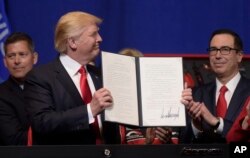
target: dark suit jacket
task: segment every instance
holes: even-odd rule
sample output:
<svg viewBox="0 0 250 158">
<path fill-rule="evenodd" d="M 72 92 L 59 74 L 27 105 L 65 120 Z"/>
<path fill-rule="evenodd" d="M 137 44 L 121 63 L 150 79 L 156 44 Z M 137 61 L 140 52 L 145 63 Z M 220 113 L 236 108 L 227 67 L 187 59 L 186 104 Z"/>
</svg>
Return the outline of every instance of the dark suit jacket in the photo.
<svg viewBox="0 0 250 158">
<path fill-rule="evenodd" d="M 250 80 L 242 76 L 237 86 L 229 104 L 226 115 L 224 119 L 224 126 L 223 131 L 221 135 L 214 133 L 214 129 L 203 121 L 202 125 L 204 133 L 198 137 L 200 138 L 196 140 L 193 134 L 191 124 L 191 120 L 189 116 L 187 116 L 187 120 L 188 120 L 186 129 L 185 130 L 182 134 L 181 141 L 185 143 L 197 142 L 198 143 L 205 143 L 226 142 L 225 137 L 227 133 L 231 127 L 234 121 L 239 114 L 244 104 L 244 102 L 249 95 L 250 93 Z M 216 101 L 215 96 L 216 92 L 216 85 L 215 81 L 197 88 L 193 93 L 193 97 L 194 101 L 203 102 L 207 107 L 210 112 L 215 116 L 216 116 Z"/>
<path fill-rule="evenodd" d="M 29 123 L 26 109 L 27 103 L 24 99 L 23 92 L 17 83 L 11 78 L 10 78 L 4 82 L 0 85 L 0 145 L 26 145 L 27 143 L 27 134 L 30 123 Z"/>
<path fill-rule="evenodd" d="M 87 107 L 72 80 L 58 58 L 57 59 L 45 65 L 33 69 L 28 75 L 25 85 L 25 95 L 30 104 L 29 109 L 29 114 L 31 115 L 31 119 L 33 131 L 33 143 L 36 144 L 95 144 L 95 135 L 90 129 L 87 111 Z M 115 143 L 116 139 L 116 125 L 103 122 L 103 133 L 106 143 Z M 92 78 L 96 89 L 102 88 L 100 73 L 95 67 L 88 65 L 87 68 Z"/>
<path fill-rule="evenodd" d="M 250 127 L 247 128 L 249 129 L 243 130 L 241 125 L 242 123 L 242 122 L 247 114 L 247 112 L 246 108 L 250 101 L 250 95 L 245 102 L 245 103 L 240 113 L 233 124 L 226 136 L 226 139 L 228 143 L 231 142 L 238 142 L 236 141 L 243 142 L 250 142 Z"/>
</svg>

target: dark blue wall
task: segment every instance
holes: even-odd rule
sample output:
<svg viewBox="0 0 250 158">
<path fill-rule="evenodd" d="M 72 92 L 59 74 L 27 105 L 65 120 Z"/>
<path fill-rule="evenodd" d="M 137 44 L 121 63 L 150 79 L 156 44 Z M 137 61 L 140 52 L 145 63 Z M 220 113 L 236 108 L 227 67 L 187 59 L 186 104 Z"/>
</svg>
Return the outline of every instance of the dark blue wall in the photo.
<svg viewBox="0 0 250 158">
<path fill-rule="evenodd" d="M 250 53 L 250 0 L 6 0 L 6 11 L 8 16 L 12 31 L 23 31 L 29 33 L 33 38 L 36 44 L 36 48 L 40 56 L 39 63 L 45 63 L 52 59 L 56 54 L 53 44 L 53 37 L 55 25 L 60 16 L 69 11 L 78 10 L 85 11 L 96 15 L 104 19 L 100 32 L 103 39 L 102 50 L 116 52 L 125 47 L 131 47 L 136 48 L 145 53 L 158 53 L 181 54 L 204 54 L 208 44 L 208 39 L 212 31 L 218 28 L 230 28 L 239 33 L 243 40 L 245 45 L 245 52 Z"/>
</svg>

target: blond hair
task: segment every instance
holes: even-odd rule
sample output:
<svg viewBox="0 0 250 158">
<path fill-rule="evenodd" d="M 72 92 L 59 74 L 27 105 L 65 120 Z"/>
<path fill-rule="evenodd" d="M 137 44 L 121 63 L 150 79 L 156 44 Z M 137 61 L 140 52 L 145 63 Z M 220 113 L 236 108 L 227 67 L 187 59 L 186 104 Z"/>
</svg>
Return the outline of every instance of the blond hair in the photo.
<svg viewBox="0 0 250 158">
<path fill-rule="evenodd" d="M 71 37 L 75 37 L 80 36 L 83 31 L 84 27 L 88 25 L 94 24 L 98 25 L 102 23 L 102 19 L 99 18 L 93 15 L 89 14 L 85 12 L 79 11 L 73 11 L 75 12 L 71 12 L 67 13 L 60 18 L 56 26 L 55 33 L 54 41 L 55 47 L 56 50 L 61 53 L 66 53 L 67 51 L 67 47 L 66 42 L 67 44 L 67 39 Z"/>
<path fill-rule="evenodd" d="M 122 49 L 122 50 L 118 52 L 119 54 L 124 55 L 136 57 L 142 57 L 143 55 L 139 50 L 131 48 L 124 48 L 126 49 Z"/>
</svg>

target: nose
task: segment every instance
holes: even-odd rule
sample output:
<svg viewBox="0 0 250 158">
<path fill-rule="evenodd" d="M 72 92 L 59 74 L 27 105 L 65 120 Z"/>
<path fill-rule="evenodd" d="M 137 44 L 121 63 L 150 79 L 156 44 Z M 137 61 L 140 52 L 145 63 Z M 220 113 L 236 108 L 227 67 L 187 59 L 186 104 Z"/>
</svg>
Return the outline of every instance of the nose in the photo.
<svg viewBox="0 0 250 158">
<path fill-rule="evenodd" d="M 18 55 L 16 55 L 14 60 L 15 62 L 15 64 L 19 64 L 20 62 L 20 56 Z"/>
<path fill-rule="evenodd" d="M 97 42 L 100 43 L 102 42 L 102 38 L 98 32 L 97 38 Z"/>
<path fill-rule="evenodd" d="M 221 56 L 221 50 L 219 48 L 216 52 L 215 56 L 216 58 L 220 58 Z"/>
</svg>

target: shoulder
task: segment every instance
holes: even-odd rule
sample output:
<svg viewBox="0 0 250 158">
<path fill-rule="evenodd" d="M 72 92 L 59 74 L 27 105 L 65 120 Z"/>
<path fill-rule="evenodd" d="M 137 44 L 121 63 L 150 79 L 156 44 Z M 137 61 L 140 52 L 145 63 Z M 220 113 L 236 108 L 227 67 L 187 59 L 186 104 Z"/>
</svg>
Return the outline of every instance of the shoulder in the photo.
<svg viewBox="0 0 250 158">
<path fill-rule="evenodd" d="M 250 79 L 243 76 L 242 76 L 239 82 L 240 83 L 245 84 L 249 86 L 250 86 Z"/>
<path fill-rule="evenodd" d="M 60 63 L 61 64 L 59 60 L 57 59 L 54 60 L 50 62 L 45 64 L 39 65 L 35 67 L 27 74 L 26 81 L 35 80 L 41 80 L 50 78 L 60 70 L 58 67 L 60 67 Z M 62 65 L 61 67 L 63 68 Z"/>
<path fill-rule="evenodd" d="M 0 97 L 3 96 L 4 96 L 8 95 L 11 90 L 11 87 L 15 86 L 10 80 L 10 78 L 8 79 L 2 83 L 0 85 L 0 95 L 1 93 Z"/>
<path fill-rule="evenodd" d="M 8 81 L 10 80 L 7 80 L 5 81 L 1 84 L 0 85 L 0 95 L 1 93 L 0 98 L 0 106 L 4 106 L 8 104 L 17 98 L 14 98 L 13 93 L 11 89 L 11 82 Z"/>
<path fill-rule="evenodd" d="M 55 71 L 60 63 L 61 62 L 57 59 L 54 60 L 49 62 L 48 63 L 39 65 L 33 68 L 30 73 L 35 73 L 35 74 L 39 73 L 39 74 L 43 73 L 47 73 Z"/>
<path fill-rule="evenodd" d="M 1 93 L 0 97 L 0 101 L 2 101 L 6 99 L 7 96 L 8 98 L 8 94 L 7 94 L 9 91 L 9 89 L 7 85 L 7 82 L 6 81 L 0 84 L 0 95 Z"/>
<path fill-rule="evenodd" d="M 8 80 L 4 81 L 4 82 L 0 84 L 0 92 L 7 88 L 8 86 L 7 87 L 8 83 Z M 1 92 L 1 94 L 2 94 L 2 93 Z"/>
<path fill-rule="evenodd" d="M 244 95 L 250 95 L 250 79 L 246 78 L 247 77 L 242 76 L 236 88 L 236 90 L 240 91 L 241 92 L 246 94 Z"/>
</svg>

